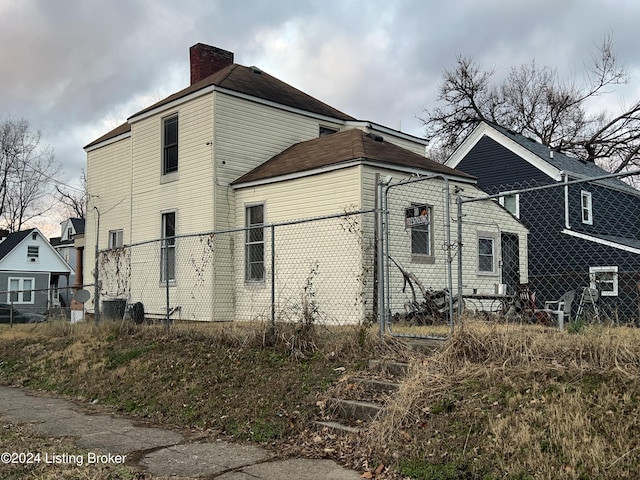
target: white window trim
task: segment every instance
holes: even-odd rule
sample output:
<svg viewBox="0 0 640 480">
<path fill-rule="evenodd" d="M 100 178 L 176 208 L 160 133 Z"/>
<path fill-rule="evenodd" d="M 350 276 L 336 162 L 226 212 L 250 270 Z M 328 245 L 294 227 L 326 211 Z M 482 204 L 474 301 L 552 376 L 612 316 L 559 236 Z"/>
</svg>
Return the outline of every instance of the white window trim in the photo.
<svg viewBox="0 0 640 480">
<path fill-rule="evenodd" d="M 168 181 L 178 180 L 178 176 L 180 160 L 179 151 L 180 142 L 179 138 L 180 128 L 180 122 L 178 112 L 177 112 L 164 116 L 161 120 L 161 133 L 162 137 L 161 148 L 161 183 L 165 183 Z M 166 122 L 174 118 L 177 120 L 177 139 L 176 143 L 177 149 L 177 165 L 175 170 L 168 172 L 165 159 L 165 154 L 167 145 L 165 143 L 165 138 Z"/>
<path fill-rule="evenodd" d="M 521 194 L 517 193 L 515 194 L 507 195 L 499 197 L 499 203 L 502 207 L 506 209 L 505 204 L 505 197 L 510 196 L 514 196 L 515 198 L 515 202 L 516 210 L 513 214 L 516 218 L 520 219 L 520 207 L 519 205 L 520 195 Z"/>
<path fill-rule="evenodd" d="M 263 206 L 263 226 L 266 224 L 267 212 L 266 202 L 253 202 L 244 204 L 244 222 L 246 230 L 245 229 L 244 248 L 244 259 L 245 263 L 244 268 L 244 282 L 247 284 L 264 284 L 266 281 L 267 272 L 266 271 L 266 239 L 263 233 L 263 277 L 262 279 L 253 279 L 249 278 L 247 251 L 249 243 L 247 239 L 248 230 L 249 226 L 248 221 L 248 209 L 254 207 L 259 206 Z"/>
<path fill-rule="evenodd" d="M 580 195 L 581 213 L 581 220 L 583 224 L 592 225 L 593 223 L 592 193 L 582 190 Z M 585 220 L 585 213 L 587 213 L 587 217 Z"/>
<path fill-rule="evenodd" d="M 114 230 L 110 230 L 109 233 L 109 247 L 110 249 L 123 247 L 124 243 L 124 238 L 123 229 L 116 229 Z M 120 240 L 119 241 L 113 242 L 114 237 L 114 235 L 116 240 Z"/>
<path fill-rule="evenodd" d="M 612 284 L 612 291 L 604 291 L 599 289 L 601 296 L 612 296 L 610 297 L 618 296 L 619 287 L 618 270 L 618 266 L 599 266 L 597 267 L 589 267 L 590 288 L 597 289 L 600 282 L 596 282 L 597 274 L 602 272 L 609 273 L 613 273 Z"/>
<path fill-rule="evenodd" d="M 11 285 L 11 280 L 19 280 L 18 299 L 12 303 L 16 304 L 35 304 L 35 291 L 33 291 L 35 288 L 35 277 L 8 277 L 7 299 L 7 303 L 11 304 L 11 292 L 12 294 Z M 24 292 L 21 290 L 25 290 L 24 285 L 25 280 L 31 281 L 31 297 L 30 301 L 24 301 Z"/>
<path fill-rule="evenodd" d="M 39 263 L 40 258 L 39 253 L 40 253 L 39 249 L 39 245 L 28 245 L 27 248 L 27 262 L 30 263 Z M 34 248 L 37 249 L 37 255 L 33 256 L 34 255 L 30 255 L 29 250 L 30 248 Z"/>
<path fill-rule="evenodd" d="M 412 263 L 434 263 L 435 259 L 434 234 L 433 220 L 434 216 L 434 209 L 433 205 L 425 204 L 428 208 L 429 223 L 425 228 L 424 226 L 420 227 L 406 228 L 409 232 L 410 236 L 409 243 L 409 247 Z M 413 229 L 420 231 L 427 231 L 429 243 L 428 248 L 428 253 L 419 253 L 413 251 Z M 412 202 L 410 206 L 413 207 L 417 207 L 424 204 Z"/>
<path fill-rule="evenodd" d="M 161 211 L 161 236 L 160 253 L 161 257 L 160 262 L 160 285 L 163 286 L 176 284 L 177 274 L 177 248 L 176 244 L 177 242 L 175 237 L 178 235 L 178 215 L 176 210 L 167 210 L 165 211 Z M 165 235 L 165 227 L 164 223 L 165 215 L 174 213 L 174 236 L 172 244 L 166 245 L 164 241 Z M 165 279 L 165 267 L 164 263 L 165 253 L 165 248 L 173 249 L 173 263 L 174 265 L 173 278 Z"/>
<path fill-rule="evenodd" d="M 476 246 L 477 275 L 482 276 L 494 276 L 498 274 L 497 263 L 498 252 L 497 245 L 497 238 L 495 234 L 489 233 L 478 232 Z M 480 269 L 480 251 L 479 244 L 481 239 L 492 240 L 492 271 L 484 271 Z"/>
</svg>

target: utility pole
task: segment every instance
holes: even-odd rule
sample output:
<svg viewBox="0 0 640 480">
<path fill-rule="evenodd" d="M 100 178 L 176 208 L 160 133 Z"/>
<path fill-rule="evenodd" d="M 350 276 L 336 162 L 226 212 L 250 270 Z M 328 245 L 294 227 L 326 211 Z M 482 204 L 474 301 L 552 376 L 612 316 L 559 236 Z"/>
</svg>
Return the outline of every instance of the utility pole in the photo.
<svg viewBox="0 0 640 480">
<path fill-rule="evenodd" d="M 94 315 L 96 325 L 100 322 L 100 300 L 99 298 L 100 294 L 98 261 L 99 259 L 99 241 L 100 219 L 100 213 L 97 207 L 94 208 L 97 214 L 97 222 L 96 233 L 95 250 L 94 279 Z"/>
</svg>

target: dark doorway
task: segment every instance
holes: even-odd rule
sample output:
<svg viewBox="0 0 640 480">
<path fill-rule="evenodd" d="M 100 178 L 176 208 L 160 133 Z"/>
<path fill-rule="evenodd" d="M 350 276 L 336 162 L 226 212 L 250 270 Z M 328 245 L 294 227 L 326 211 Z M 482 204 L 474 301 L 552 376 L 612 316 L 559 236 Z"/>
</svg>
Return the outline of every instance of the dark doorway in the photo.
<svg viewBox="0 0 640 480">
<path fill-rule="evenodd" d="M 506 284 L 506 292 L 504 293 L 511 295 L 515 293 L 517 285 L 520 283 L 519 256 L 519 239 L 517 234 L 511 233 L 501 233 L 501 267 L 502 283 Z"/>
</svg>

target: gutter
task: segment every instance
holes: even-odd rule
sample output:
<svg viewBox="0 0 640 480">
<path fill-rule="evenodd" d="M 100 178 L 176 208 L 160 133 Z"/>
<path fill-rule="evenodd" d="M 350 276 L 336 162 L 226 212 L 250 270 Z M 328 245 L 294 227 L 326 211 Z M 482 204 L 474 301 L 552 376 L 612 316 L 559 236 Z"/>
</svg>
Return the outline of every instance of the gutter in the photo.
<svg viewBox="0 0 640 480">
<path fill-rule="evenodd" d="M 565 225 L 565 229 L 570 230 L 571 228 L 569 217 L 569 194 L 568 179 L 568 175 L 564 171 L 560 171 L 560 176 L 564 183 L 564 207 Z"/>
</svg>

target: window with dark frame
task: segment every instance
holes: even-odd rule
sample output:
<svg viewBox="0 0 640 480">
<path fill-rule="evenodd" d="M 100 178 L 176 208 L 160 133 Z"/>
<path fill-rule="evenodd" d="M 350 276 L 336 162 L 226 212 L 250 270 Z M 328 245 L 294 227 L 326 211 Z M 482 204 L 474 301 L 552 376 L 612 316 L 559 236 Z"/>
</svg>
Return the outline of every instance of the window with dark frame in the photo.
<svg viewBox="0 0 640 480">
<path fill-rule="evenodd" d="M 175 281 L 176 261 L 175 246 L 176 248 L 176 241 L 175 237 L 176 233 L 176 212 L 168 212 L 162 214 L 162 242 L 160 266 L 161 267 L 160 276 L 161 282 L 163 283 Z"/>
<path fill-rule="evenodd" d="M 248 227 L 245 233 L 245 280 L 248 282 L 256 282 L 263 281 L 265 273 L 264 258 L 264 204 L 247 206 L 245 211 L 246 217 L 245 225 Z"/>
<path fill-rule="evenodd" d="M 320 125 L 319 128 L 319 137 L 322 137 L 330 135 L 338 132 L 340 130 L 333 128 Z"/>
<path fill-rule="evenodd" d="M 164 175 L 178 171 L 178 115 L 174 115 L 163 119 L 163 157 L 162 174 Z"/>
<path fill-rule="evenodd" d="M 27 246 L 27 257 L 29 261 L 33 262 L 37 262 L 39 258 L 39 246 Z"/>
</svg>

